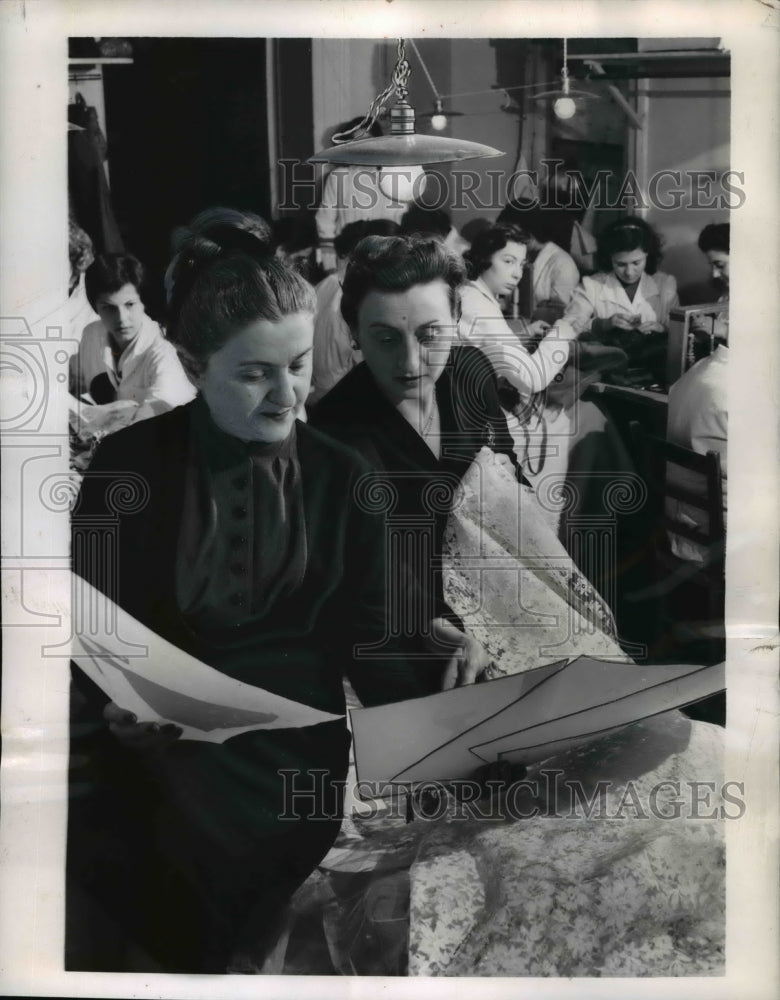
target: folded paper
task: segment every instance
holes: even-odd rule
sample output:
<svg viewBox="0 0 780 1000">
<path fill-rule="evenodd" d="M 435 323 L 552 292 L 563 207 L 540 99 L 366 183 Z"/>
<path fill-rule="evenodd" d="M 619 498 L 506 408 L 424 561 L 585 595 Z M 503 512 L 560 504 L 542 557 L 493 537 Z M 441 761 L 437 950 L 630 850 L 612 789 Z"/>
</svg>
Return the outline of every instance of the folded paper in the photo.
<svg viewBox="0 0 780 1000">
<path fill-rule="evenodd" d="M 374 786 L 379 794 L 386 794 L 390 785 L 411 785 L 427 781 L 450 781 L 469 778 L 484 764 L 501 760 L 524 764 L 535 763 L 637 721 L 698 701 L 725 689 L 725 664 L 703 667 L 687 664 L 641 665 L 610 662 L 582 656 L 568 663 L 562 660 L 527 672 L 390 705 L 350 710 L 357 774 L 361 794 Z"/>
</svg>

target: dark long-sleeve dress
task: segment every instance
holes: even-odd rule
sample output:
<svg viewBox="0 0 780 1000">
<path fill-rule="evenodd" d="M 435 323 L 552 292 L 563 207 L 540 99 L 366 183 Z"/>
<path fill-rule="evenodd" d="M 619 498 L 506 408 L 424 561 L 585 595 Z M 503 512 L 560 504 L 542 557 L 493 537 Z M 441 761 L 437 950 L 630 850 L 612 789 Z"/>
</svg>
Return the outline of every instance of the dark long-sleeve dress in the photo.
<svg viewBox="0 0 780 1000">
<path fill-rule="evenodd" d="M 247 445 L 217 429 L 200 398 L 193 403 L 115 434 L 101 444 L 87 473 L 73 517 L 73 569 L 163 638 L 231 677 L 339 716 L 345 712 L 342 679 L 346 671 L 364 703 L 388 701 L 414 694 L 399 656 L 362 660 L 353 648 L 366 643 L 385 649 L 385 585 L 384 516 L 354 502 L 355 491 L 366 468 L 355 453 L 302 423 L 282 446 Z M 183 740 L 150 754 L 122 748 L 107 730 L 101 714 L 107 698 L 74 668 L 68 854 L 68 968 L 118 971 L 125 967 L 127 941 L 167 971 L 222 972 L 236 947 L 257 948 L 286 899 L 329 849 L 339 827 L 349 739 L 344 719 L 305 728 L 247 732 L 220 744 Z M 95 558 L 94 538 L 117 538 L 111 559 Z M 306 817 L 311 809 L 321 814 L 314 822 L 278 818 L 287 811 Z M 291 788 L 304 794 L 291 801 Z"/>
<path fill-rule="evenodd" d="M 423 638 L 433 617 L 441 616 L 461 624 L 444 600 L 441 569 L 442 544 L 448 516 L 462 477 L 484 445 L 508 456 L 520 475 L 513 443 L 498 399 L 496 379 L 490 362 L 478 348 L 455 345 L 435 388 L 441 428 L 441 453 L 438 459 L 412 426 L 384 396 L 364 362 L 351 371 L 311 410 L 310 423 L 357 450 L 375 471 L 376 501 L 386 509 L 391 588 L 390 614 L 392 631 L 403 643 L 408 657 L 416 663 L 421 694 L 439 690 L 443 656 L 432 656 Z"/>
</svg>

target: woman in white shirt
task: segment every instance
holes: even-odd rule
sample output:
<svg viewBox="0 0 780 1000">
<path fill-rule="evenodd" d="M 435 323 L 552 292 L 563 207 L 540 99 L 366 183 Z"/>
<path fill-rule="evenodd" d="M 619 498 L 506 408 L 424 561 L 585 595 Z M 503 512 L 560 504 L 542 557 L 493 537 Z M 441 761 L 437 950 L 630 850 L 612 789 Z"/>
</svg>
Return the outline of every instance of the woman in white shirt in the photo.
<svg viewBox="0 0 780 1000">
<path fill-rule="evenodd" d="M 548 324 L 517 321 L 518 332 L 512 329 L 504 318 L 500 298 L 510 295 L 520 280 L 525 266 L 529 236 L 524 230 L 510 224 L 496 224 L 478 234 L 464 257 L 470 279 L 461 291 L 462 312 L 459 327 L 460 338 L 478 347 L 490 358 L 498 376 L 504 378 L 526 399 L 543 390 L 562 369 L 568 361 L 573 330 L 563 324 L 551 330 Z M 524 344 L 540 334 L 544 335 L 533 354 Z"/>
<path fill-rule="evenodd" d="M 84 329 L 78 352 L 71 358 L 71 391 L 74 396 L 89 394 L 93 403 L 108 409 L 116 408 L 118 412 L 111 429 L 116 431 L 121 424 L 134 422 L 154 416 L 188 402 L 195 397 L 195 389 L 185 373 L 174 346 L 166 340 L 159 326 L 146 314 L 141 295 L 144 279 L 144 269 L 137 259 L 128 255 L 108 255 L 98 257 L 86 272 L 86 294 L 99 319 Z"/>
<path fill-rule="evenodd" d="M 510 294 L 520 279 L 525 264 L 528 235 L 520 228 L 507 224 L 497 224 L 477 235 L 465 257 L 471 280 L 461 290 L 462 313 L 458 328 L 461 339 L 480 347 L 489 358 L 500 381 L 500 396 L 519 462 L 550 522 L 566 545 L 566 519 L 561 523 L 562 508 L 568 504 L 566 517 L 603 514 L 603 472 L 613 470 L 616 476 L 631 465 L 614 427 L 596 404 L 576 398 L 578 393 L 554 394 L 548 390 L 556 386 L 571 356 L 578 330 L 561 319 L 552 328 L 541 322 L 530 324 L 520 321 L 521 332 L 516 334 L 503 317 L 499 296 Z M 581 568 L 598 589 L 606 571 L 581 557 Z M 541 334 L 541 339 L 533 353 L 523 344 Z"/>
<path fill-rule="evenodd" d="M 583 339 L 594 340 L 620 348 L 626 353 L 629 364 L 648 367 L 661 378 L 665 362 L 665 337 L 671 309 L 679 304 L 675 277 L 657 270 L 661 257 L 661 240 L 653 228 L 642 219 L 629 217 L 611 224 L 599 236 L 597 253 L 598 273 L 584 278 L 575 291 L 563 318 Z"/>
<path fill-rule="evenodd" d="M 510 295 L 522 276 L 527 254 L 528 234 L 515 225 L 500 223 L 480 232 L 464 256 L 470 280 L 461 290 L 462 313 L 458 328 L 461 340 L 479 347 L 488 357 L 498 378 L 509 429 L 515 443 L 517 454 L 526 476 L 535 487 L 540 484 L 542 471 L 566 476 L 568 441 L 559 440 L 569 436 L 570 416 L 561 406 L 548 405 L 542 394 L 567 363 L 575 334 L 571 327 L 561 323 L 552 328 L 541 322 L 512 321 L 518 326 L 518 333 L 507 323 L 502 312 L 500 297 Z M 542 339 L 533 353 L 524 345 L 540 335 Z M 552 511 L 550 520 L 558 522 Z"/>
</svg>

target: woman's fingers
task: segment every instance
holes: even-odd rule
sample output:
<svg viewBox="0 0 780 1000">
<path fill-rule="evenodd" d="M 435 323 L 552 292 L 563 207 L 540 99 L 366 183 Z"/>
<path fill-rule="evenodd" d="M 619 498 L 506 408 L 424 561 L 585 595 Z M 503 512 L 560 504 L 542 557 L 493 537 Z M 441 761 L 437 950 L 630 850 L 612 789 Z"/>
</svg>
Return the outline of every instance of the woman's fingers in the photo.
<svg viewBox="0 0 780 1000">
<path fill-rule="evenodd" d="M 161 749 L 178 739 L 182 734 L 182 728 L 172 723 L 138 722 L 135 714 L 124 709 L 112 702 L 104 708 L 103 714 L 110 731 L 124 748 L 144 751 Z"/>
<path fill-rule="evenodd" d="M 454 655 L 445 668 L 442 678 L 441 691 L 450 690 L 458 686 L 458 681 L 460 669 L 460 656 Z"/>
<path fill-rule="evenodd" d="M 452 655 L 445 668 L 442 677 L 442 690 L 448 690 L 455 687 L 474 683 L 491 662 L 491 657 L 475 638 L 462 632 L 444 619 L 434 619 L 431 623 L 431 638 L 433 643 L 438 645 L 438 649 L 447 648 L 452 649 Z"/>
<path fill-rule="evenodd" d="M 137 721 L 135 714 L 124 709 L 110 701 L 105 707 L 103 711 L 104 718 L 107 722 L 122 725 L 134 725 Z"/>
<path fill-rule="evenodd" d="M 447 663 L 442 678 L 442 690 L 448 690 L 458 686 L 474 684 L 483 673 L 491 661 L 480 645 L 474 641 L 468 641 Z"/>
</svg>

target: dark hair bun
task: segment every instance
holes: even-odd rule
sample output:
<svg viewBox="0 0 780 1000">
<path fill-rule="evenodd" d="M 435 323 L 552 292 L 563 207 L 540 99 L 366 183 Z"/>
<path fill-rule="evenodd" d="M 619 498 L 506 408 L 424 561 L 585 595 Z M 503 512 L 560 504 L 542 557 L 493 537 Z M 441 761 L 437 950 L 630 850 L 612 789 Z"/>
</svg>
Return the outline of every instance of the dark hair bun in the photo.
<svg viewBox="0 0 780 1000">
<path fill-rule="evenodd" d="M 172 273 L 172 286 L 169 298 L 171 307 L 175 309 L 192 287 L 198 276 L 215 261 L 236 255 L 248 257 L 265 266 L 274 258 L 275 254 L 271 228 L 262 220 L 256 217 L 252 228 L 247 228 L 224 221 L 217 221 L 201 227 L 194 226 L 178 233 L 178 254 Z"/>
</svg>

